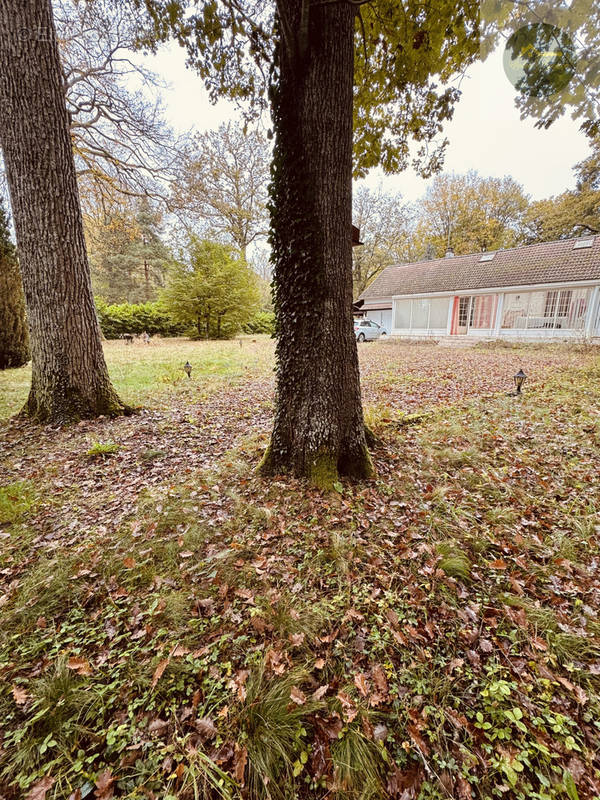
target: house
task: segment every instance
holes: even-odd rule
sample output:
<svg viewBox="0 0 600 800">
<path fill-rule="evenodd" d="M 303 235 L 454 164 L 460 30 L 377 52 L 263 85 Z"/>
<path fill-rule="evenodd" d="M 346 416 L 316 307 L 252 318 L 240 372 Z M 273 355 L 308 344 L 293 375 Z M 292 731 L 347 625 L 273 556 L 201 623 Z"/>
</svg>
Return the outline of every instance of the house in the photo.
<svg viewBox="0 0 600 800">
<path fill-rule="evenodd" d="M 360 296 L 355 306 L 362 315 L 385 326 L 392 335 L 420 338 L 425 337 L 463 336 L 493 338 L 547 339 L 552 338 L 600 338 L 600 236 L 587 237 L 536 244 L 498 251 L 455 256 L 450 251 L 441 259 L 396 265 L 386 268 Z"/>
</svg>

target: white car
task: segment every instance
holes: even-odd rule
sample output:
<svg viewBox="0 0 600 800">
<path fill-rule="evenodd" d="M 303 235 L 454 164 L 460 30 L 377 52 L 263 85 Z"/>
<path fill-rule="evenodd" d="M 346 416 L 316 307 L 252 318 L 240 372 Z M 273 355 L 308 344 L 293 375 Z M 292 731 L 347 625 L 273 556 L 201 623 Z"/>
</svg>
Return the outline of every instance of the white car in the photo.
<svg viewBox="0 0 600 800">
<path fill-rule="evenodd" d="M 378 324 L 368 319 L 356 319 L 354 322 L 354 333 L 358 342 L 363 342 L 369 340 L 374 340 L 378 339 L 383 335 L 387 335 L 387 330 Z"/>
</svg>

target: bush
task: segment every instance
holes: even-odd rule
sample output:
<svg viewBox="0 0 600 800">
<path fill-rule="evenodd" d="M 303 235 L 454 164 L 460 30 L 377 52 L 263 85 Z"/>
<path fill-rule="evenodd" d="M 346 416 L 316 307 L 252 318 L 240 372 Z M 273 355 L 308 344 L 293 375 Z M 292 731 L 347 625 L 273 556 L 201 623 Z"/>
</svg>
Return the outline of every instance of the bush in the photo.
<svg viewBox="0 0 600 800">
<path fill-rule="evenodd" d="M 106 339 L 116 339 L 127 333 L 134 334 L 140 334 L 145 331 L 150 335 L 173 336 L 181 335 L 186 327 L 175 322 L 169 314 L 159 303 L 151 302 L 140 304 L 125 303 L 112 305 L 108 305 L 100 299 L 96 299 L 96 306 L 101 329 Z"/>
<path fill-rule="evenodd" d="M 243 327 L 243 331 L 248 334 L 266 334 L 273 335 L 275 330 L 275 316 L 273 312 L 257 312 Z"/>
</svg>

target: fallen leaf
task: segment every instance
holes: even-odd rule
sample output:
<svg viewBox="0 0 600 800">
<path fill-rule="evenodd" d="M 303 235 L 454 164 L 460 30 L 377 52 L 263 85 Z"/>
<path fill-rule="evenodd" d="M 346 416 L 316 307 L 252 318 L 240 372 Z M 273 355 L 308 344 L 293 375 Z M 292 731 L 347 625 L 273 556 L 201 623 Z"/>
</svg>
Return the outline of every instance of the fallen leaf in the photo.
<svg viewBox="0 0 600 800">
<path fill-rule="evenodd" d="M 388 693 L 388 684 L 386 675 L 381 665 L 377 664 L 372 668 L 372 674 L 375 685 L 379 692 L 385 695 Z"/>
<path fill-rule="evenodd" d="M 295 704 L 300 705 L 304 705 L 306 702 L 306 697 L 304 693 L 297 687 L 293 686 L 290 692 L 290 697 Z"/>
<path fill-rule="evenodd" d="M 95 794 L 96 800 L 111 800 L 114 795 L 114 789 L 113 785 L 115 780 L 110 770 L 108 768 L 98 775 L 95 784 L 97 790 Z"/>
<path fill-rule="evenodd" d="M 340 691 L 337 695 L 337 697 L 341 704 L 343 709 L 345 718 L 348 723 L 352 722 L 356 717 L 358 712 L 352 700 L 348 694 L 344 691 Z"/>
<path fill-rule="evenodd" d="M 73 656 L 68 658 L 67 664 L 68 668 L 80 675 L 87 676 L 92 675 L 92 670 L 90 665 L 88 661 L 84 658 L 76 656 Z"/>
<path fill-rule="evenodd" d="M 207 717 L 196 720 L 196 728 L 202 739 L 206 741 L 216 737 L 217 735 L 217 730 L 215 725 L 213 721 Z"/>
<path fill-rule="evenodd" d="M 239 784 L 242 789 L 245 785 L 245 772 L 247 760 L 247 749 L 236 744 L 236 747 L 234 759 L 234 775 L 235 779 Z"/>
<path fill-rule="evenodd" d="M 316 700 L 320 700 L 327 692 L 329 686 L 330 685 L 326 684 L 319 687 L 313 692 L 312 697 L 312 698 Z"/>
<path fill-rule="evenodd" d="M 359 673 L 354 675 L 354 683 L 357 688 L 362 696 L 365 697 L 369 694 L 369 686 L 368 681 L 364 673 Z"/>
<path fill-rule="evenodd" d="M 45 776 L 34 784 L 26 796 L 25 800 L 45 800 L 46 795 L 55 782 L 55 778 L 50 776 Z"/>
<path fill-rule="evenodd" d="M 155 670 L 154 673 L 151 685 L 151 688 L 154 689 L 165 671 L 165 670 L 169 663 L 169 657 L 160 661 Z"/>
<path fill-rule="evenodd" d="M 17 705 L 24 705 L 29 698 L 27 691 L 19 686 L 13 685 L 12 688 L 12 694 L 15 701 Z"/>
</svg>

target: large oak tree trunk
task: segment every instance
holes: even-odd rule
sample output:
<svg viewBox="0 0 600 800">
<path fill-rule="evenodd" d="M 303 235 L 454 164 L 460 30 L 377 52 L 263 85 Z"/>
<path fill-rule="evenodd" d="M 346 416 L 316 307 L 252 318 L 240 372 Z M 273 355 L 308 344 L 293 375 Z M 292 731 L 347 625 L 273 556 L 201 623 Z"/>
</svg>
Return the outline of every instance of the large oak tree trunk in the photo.
<svg viewBox="0 0 600 800">
<path fill-rule="evenodd" d="M 102 350 L 100 332 L 94 307 L 65 98 L 65 91 L 50 0 L 0 0 L 0 142 L 4 155 L 17 238 L 31 337 L 32 367 L 32 386 L 24 412 L 41 421 L 66 422 L 79 418 L 122 413 L 125 409 L 111 386 Z"/>
<path fill-rule="evenodd" d="M 339 474 L 366 478 L 374 473 L 366 444 L 360 390 L 358 359 L 352 321 L 351 187 L 352 171 L 354 8 L 346 2 L 312 5 L 307 28 L 302 18 L 302 0 L 280 0 L 278 5 L 280 42 L 273 91 L 273 114 L 276 137 L 272 180 L 271 235 L 274 264 L 274 293 L 277 318 L 277 403 L 273 437 L 260 469 L 266 474 L 289 471 L 323 487 L 331 486 Z"/>
</svg>

